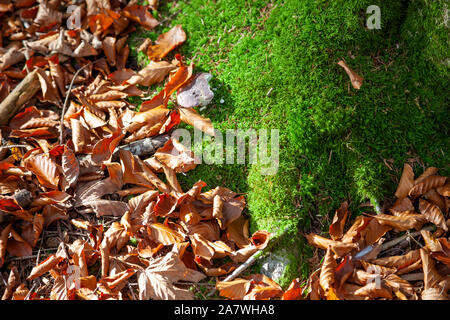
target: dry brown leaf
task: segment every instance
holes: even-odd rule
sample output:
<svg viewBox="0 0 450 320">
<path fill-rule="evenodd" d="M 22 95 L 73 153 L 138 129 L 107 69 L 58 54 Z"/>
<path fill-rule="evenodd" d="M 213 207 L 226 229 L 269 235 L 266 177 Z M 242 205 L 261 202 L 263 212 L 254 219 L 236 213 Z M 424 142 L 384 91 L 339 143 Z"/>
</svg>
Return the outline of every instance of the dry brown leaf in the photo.
<svg viewBox="0 0 450 320">
<path fill-rule="evenodd" d="M 348 253 L 358 248 L 358 245 L 355 243 L 347 243 L 336 241 L 322 237 L 318 235 L 311 233 L 304 236 L 307 238 L 309 244 L 322 249 L 326 250 L 330 246 L 335 254 L 340 257 L 344 256 Z"/>
<path fill-rule="evenodd" d="M 178 300 L 182 299 L 187 300 L 193 299 L 194 297 L 192 292 L 178 287 L 172 283 L 182 280 L 184 281 L 197 282 L 205 278 L 205 275 L 197 271 L 187 268 L 181 260 L 176 252 L 172 251 L 163 256 L 152 260 L 148 268 L 143 272 L 138 275 L 139 293 L 139 299 L 142 300 L 152 299 L 159 300 Z"/>
<path fill-rule="evenodd" d="M 39 181 L 44 187 L 52 189 L 58 189 L 59 177 L 60 173 L 57 165 L 54 160 L 51 159 L 48 154 L 41 154 L 37 155 L 31 156 L 23 161 L 26 168 L 35 174 Z"/>
<path fill-rule="evenodd" d="M 403 169 L 403 171 L 399 184 L 395 193 L 395 195 L 398 199 L 402 199 L 406 197 L 411 189 L 414 185 L 414 173 L 412 168 L 409 164 L 405 163 Z"/>
<path fill-rule="evenodd" d="M 46 259 L 38 265 L 34 267 L 29 275 L 26 279 L 30 281 L 48 272 L 55 267 L 56 267 L 57 264 L 63 260 L 63 258 L 59 257 L 55 254 L 52 254 Z"/>
<path fill-rule="evenodd" d="M 179 108 L 181 121 L 193 126 L 195 128 L 202 131 L 211 136 L 215 136 L 214 129 L 214 128 L 210 119 L 205 118 L 198 114 L 199 113 L 192 108 Z"/>
<path fill-rule="evenodd" d="M 150 86 L 156 83 L 163 81 L 170 71 L 176 69 L 176 66 L 166 61 L 161 61 L 157 62 L 151 61 L 147 66 L 142 69 L 136 74 L 132 76 L 127 81 L 127 83 L 132 84 L 137 84 L 145 86 Z"/>
<path fill-rule="evenodd" d="M 224 282 L 218 281 L 216 284 L 216 288 L 221 296 L 234 300 L 242 300 L 249 290 L 252 283 L 250 280 L 239 278 L 233 280 Z"/>
<path fill-rule="evenodd" d="M 334 240 L 338 240 L 343 236 L 344 232 L 344 228 L 348 214 L 348 202 L 346 201 L 344 202 L 343 202 L 338 210 L 336 210 L 332 223 L 329 228 L 329 233 L 332 239 Z"/>
<path fill-rule="evenodd" d="M 16 266 L 12 265 L 9 275 L 4 292 L 3 293 L 1 300 L 5 300 L 9 299 L 12 295 L 15 289 L 20 283 L 20 277 Z"/>
<path fill-rule="evenodd" d="M 170 245 L 179 242 L 183 242 L 184 240 L 184 235 L 183 235 L 167 226 L 163 224 L 159 223 L 153 223 L 148 226 L 148 228 L 149 234 L 151 239 L 164 245 Z"/>
<path fill-rule="evenodd" d="M 322 264 L 321 269 L 319 280 L 320 285 L 324 291 L 326 296 L 330 293 L 328 292 L 335 290 L 335 272 L 337 265 L 336 261 L 333 256 L 333 252 L 330 245 L 326 253 Z"/>
<path fill-rule="evenodd" d="M 414 181 L 414 185 L 416 185 L 421 182 L 426 178 L 430 176 L 431 176 L 435 175 L 438 171 L 439 170 L 435 167 L 429 167 Z"/>
<path fill-rule="evenodd" d="M 426 219 L 428 221 L 433 223 L 437 226 L 445 230 L 446 231 L 448 231 L 448 227 L 447 227 L 445 218 L 438 206 L 435 205 L 425 200 L 421 199 L 419 199 L 419 209 Z"/>
<path fill-rule="evenodd" d="M 175 138 L 171 138 L 165 143 L 163 147 L 159 148 L 154 155 L 157 160 L 161 163 L 165 165 L 173 170 L 178 173 L 183 172 L 183 173 L 189 171 L 193 169 L 197 166 L 198 161 L 195 157 L 193 152 L 187 148 Z"/>
<path fill-rule="evenodd" d="M 154 28 L 159 25 L 159 23 L 151 14 L 148 10 L 148 8 L 149 7 L 136 4 L 131 4 L 133 5 L 129 5 L 122 10 L 122 14 L 126 17 L 140 24 L 145 28 L 148 30 L 150 30 Z M 156 10 L 155 6 L 153 10 Z"/>
<path fill-rule="evenodd" d="M 12 225 L 12 223 L 11 223 L 7 225 L 1 230 L 0 237 L 0 267 L 2 267 L 4 263 L 7 246 L 8 239 L 9 235 Z"/>
<path fill-rule="evenodd" d="M 424 222 L 423 220 L 423 216 L 416 214 L 411 214 L 399 216 L 394 216 L 383 214 L 379 214 L 372 217 L 378 220 L 380 224 L 390 226 L 398 231 L 402 231 L 409 230 L 415 228 L 418 230 L 420 229 Z"/>
<path fill-rule="evenodd" d="M 168 53 L 181 44 L 186 40 L 186 35 L 184 31 L 180 25 L 176 25 L 171 29 L 167 32 L 160 35 L 155 42 L 156 44 L 148 47 L 147 52 L 149 59 L 154 61 L 158 61 L 165 57 Z"/>
<path fill-rule="evenodd" d="M 354 88 L 359 90 L 362 85 L 363 81 L 363 78 L 350 68 L 349 68 L 345 62 L 341 60 L 338 63 L 345 71 L 347 73 Z"/>
<path fill-rule="evenodd" d="M 385 257 L 376 259 L 371 261 L 373 264 L 382 266 L 390 268 L 395 268 L 398 270 L 405 268 L 414 263 L 420 260 L 420 251 L 418 250 L 412 250 L 407 253 L 403 255 Z"/>
<path fill-rule="evenodd" d="M 435 267 L 435 263 L 426 249 L 422 248 L 421 250 L 420 248 L 420 253 L 422 262 L 424 277 L 424 289 L 426 290 L 434 288 L 443 278 L 437 271 Z"/>
<path fill-rule="evenodd" d="M 430 190 L 434 188 L 438 188 L 444 185 L 445 185 L 447 179 L 446 177 L 438 176 L 429 176 L 425 178 L 421 181 L 421 182 L 417 184 L 409 191 L 408 195 L 412 197 L 416 197 L 426 193 Z"/>
<path fill-rule="evenodd" d="M 391 299 L 393 298 L 391 290 L 385 283 L 385 281 L 382 281 L 380 286 L 376 282 L 372 282 L 357 290 L 353 293 L 357 296 L 361 296 L 366 297 L 372 299 L 380 298 Z"/>
</svg>

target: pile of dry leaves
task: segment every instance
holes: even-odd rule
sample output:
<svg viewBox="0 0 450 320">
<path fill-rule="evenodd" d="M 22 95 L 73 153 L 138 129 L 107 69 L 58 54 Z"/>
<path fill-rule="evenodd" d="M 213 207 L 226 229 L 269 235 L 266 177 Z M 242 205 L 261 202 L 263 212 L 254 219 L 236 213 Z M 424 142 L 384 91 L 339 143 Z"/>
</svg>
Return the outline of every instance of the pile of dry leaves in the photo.
<svg viewBox="0 0 450 320">
<path fill-rule="evenodd" d="M 20 89 L 20 81 L 35 76 L 37 85 L 36 93 L 18 105 L 18 109 L 1 128 L 2 147 L 0 151 L 0 256 L 2 299 L 192 299 L 195 293 L 188 288 L 208 276 L 223 276 L 233 271 L 237 265 L 268 244 L 269 234 L 263 230 L 249 236 L 248 220 L 241 214 L 246 204 L 243 197 L 224 187 L 217 187 L 206 192 L 201 190 L 207 185 L 200 180 L 188 190 L 183 190 L 177 180 L 177 173 L 185 173 L 195 168 L 197 164 L 194 153 L 169 134 L 182 121 L 214 136 L 214 131 L 210 120 L 203 117 L 192 108 L 175 103 L 175 108 L 167 108 L 173 93 L 178 93 L 197 80 L 193 65 L 185 65 L 181 56 L 176 53 L 171 61 L 161 60 L 186 40 L 186 34 L 179 25 L 160 35 L 154 44 L 145 41 L 147 53 L 151 62 L 139 72 L 126 67 L 129 51 L 126 39 L 137 23 L 150 30 L 160 23 L 149 13 L 157 4 L 153 0 L 148 7 L 121 0 L 59 1 L 14 0 L 1 2 L 0 75 L 0 114 L 3 110 L 1 102 L 15 94 L 14 88 L 30 94 L 32 86 Z M 147 99 L 151 93 L 142 90 L 167 78 L 161 92 Z M 139 95 L 145 101 L 138 111 L 126 98 Z"/>
<path fill-rule="evenodd" d="M 447 178 L 437 175 L 437 169 L 433 167 L 427 169 L 416 180 L 411 166 L 405 163 L 403 173 L 395 195 L 397 199 L 385 213 L 358 216 L 348 230 L 344 232 L 346 220 L 349 215 L 347 202 L 344 202 L 336 212 L 332 223 L 329 228 L 330 239 L 316 234 L 307 234 L 306 238 L 311 245 L 326 251 L 321 267 L 311 274 L 308 282 L 302 284 L 296 278 L 284 294 L 283 299 L 304 299 L 317 300 L 321 299 L 348 300 L 378 299 L 425 300 L 448 300 L 450 285 L 450 246 L 448 229 L 450 224 L 448 214 L 450 207 L 450 185 Z M 398 234 L 405 231 L 405 235 Z M 411 228 L 417 231 L 410 232 Z"/>
</svg>

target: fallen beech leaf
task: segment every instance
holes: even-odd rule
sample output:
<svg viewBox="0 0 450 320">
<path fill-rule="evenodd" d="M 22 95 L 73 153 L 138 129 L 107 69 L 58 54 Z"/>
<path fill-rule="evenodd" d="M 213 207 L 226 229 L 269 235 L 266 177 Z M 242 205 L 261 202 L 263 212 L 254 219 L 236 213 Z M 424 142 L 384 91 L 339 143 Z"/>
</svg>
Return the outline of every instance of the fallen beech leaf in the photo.
<svg viewBox="0 0 450 320">
<path fill-rule="evenodd" d="M 46 154 L 41 154 L 33 156 L 26 159 L 24 162 L 26 168 L 35 174 L 41 184 L 45 187 L 53 189 L 57 189 L 59 181 L 59 170 L 55 162 Z"/>
<path fill-rule="evenodd" d="M 448 231 L 448 227 L 447 227 L 445 218 L 438 206 L 435 205 L 425 200 L 421 199 L 419 199 L 419 209 L 426 219 L 428 221 L 433 223 L 437 226 L 445 230 L 446 231 Z"/>
<path fill-rule="evenodd" d="M 28 225 L 23 229 L 22 233 L 22 237 L 29 243 L 32 248 L 35 247 L 36 244 L 43 229 L 44 225 L 44 217 L 40 214 L 35 214 L 32 223 L 28 223 Z"/>
<path fill-rule="evenodd" d="M 446 293 L 445 292 L 445 291 L 438 287 L 436 288 L 429 288 L 422 291 L 421 296 L 422 300 L 432 300 L 434 301 L 439 300 L 443 300 L 445 301 L 450 300 L 450 299 Z"/>
<path fill-rule="evenodd" d="M 435 167 L 430 167 L 426 169 L 418 178 L 414 180 L 414 185 L 416 185 L 423 181 L 427 177 L 435 175 L 438 171 L 439 170 Z"/>
<path fill-rule="evenodd" d="M 180 120 L 188 124 L 193 126 L 195 128 L 202 131 L 211 136 L 215 136 L 214 129 L 214 128 L 210 119 L 205 118 L 200 115 L 192 108 L 181 108 L 179 109 L 180 113 Z"/>
<path fill-rule="evenodd" d="M 408 230 L 415 228 L 419 230 L 421 226 L 422 226 L 424 222 L 423 220 L 423 216 L 416 214 L 411 214 L 399 216 L 394 216 L 383 214 L 379 214 L 372 217 L 378 220 L 380 224 L 389 226 L 399 231 L 403 231 Z"/>
<path fill-rule="evenodd" d="M 335 270 L 335 280 L 338 288 L 341 288 L 343 285 L 347 280 L 354 272 L 354 265 L 352 257 L 348 254 L 337 266 Z"/>
<path fill-rule="evenodd" d="M 115 66 L 116 64 L 116 50 L 115 46 L 116 38 L 114 37 L 107 37 L 103 40 L 102 45 L 102 47 L 108 62 L 110 66 Z"/>
<path fill-rule="evenodd" d="M 327 249 L 330 245 L 334 253 L 340 257 L 344 256 L 348 253 L 358 248 L 358 245 L 355 243 L 347 243 L 336 241 L 322 237 L 318 235 L 311 233 L 304 236 L 307 238 L 309 244 L 322 249 Z"/>
<path fill-rule="evenodd" d="M 148 30 L 150 30 L 154 28 L 159 25 L 159 22 L 154 18 L 153 17 L 149 11 L 147 6 L 138 5 L 136 4 L 132 4 L 134 5 L 129 5 L 122 10 L 123 15 L 128 18 L 132 20 L 141 24 L 142 26 Z"/>
<path fill-rule="evenodd" d="M 408 197 L 403 197 L 405 198 L 400 198 L 396 200 L 392 207 L 388 210 L 394 215 L 398 215 L 402 213 L 413 213 L 415 209 L 411 201 Z"/>
<path fill-rule="evenodd" d="M 68 147 L 64 145 L 64 152 L 62 156 L 61 165 L 63 175 L 67 182 L 69 187 L 74 187 L 78 179 L 79 174 L 80 172 L 80 168 L 79 163 L 75 156 L 74 152 Z"/>
<path fill-rule="evenodd" d="M 428 201 L 434 205 L 436 205 L 444 214 L 446 211 L 446 206 L 444 197 L 437 192 L 436 189 L 430 189 L 425 195 L 424 193 L 424 198 Z"/>
<path fill-rule="evenodd" d="M 177 68 L 174 65 L 165 61 L 161 61 L 157 62 L 151 61 L 147 66 L 142 69 L 136 74 L 132 76 L 127 81 L 127 83 L 132 84 L 137 84 L 145 86 L 150 86 L 156 83 L 162 82 L 169 72 Z"/>
<path fill-rule="evenodd" d="M 30 281 L 46 273 L 55 267 L 56 267 L 57 264 L 63 260 L 63 258 L 59 257 L 55 254 L 52 254 L 46 259 L 38 265 L 33 268 L 30 274 L 26 279 Z"/>
<path fill-rule="evenodd" d="M 5 256 L 7 247 L 7 243 L 9 235 L 12 225 L 12 223 L 4 227 L 0 234 L 0 267 L 2 267 L 4 263 L 5 259 Z"/>
<path fill-rule="evenodd" d="M 231 281 L 223 282 L 218 281 L 216 284 L 216 288 L 219 292 L 220 296 L 222 296 L 234 300 L 242 300 L 249 290 L 252 283 L 251 280 L 243 279 L 239 278 Z"/>
<path fill-rule="evenodd" d="M 191 79 L 193 72 L 193 64 L 187 67 L 183 65 L 179 67 L 175 74 L 172 75 L 167 83 L 163 89 L 155 96 L 150 100 L 142 103 L 140 111 L 144 112 L 157 107 L 161 106 L 167 106 L 169 100 L 171 96 L 174 92 L 180 88 Z"/>
<path fill-rule="evenodd" d="M 428 248 L 430 252 L 442 252 L 444 251 L 441 244 L 429 231 L 425 230 L 421 230 L 421 234 L 425 242 L 426 247 Z"/>
<path fill-rule="evenodd" d="M 375 219 L 371 219 L 368 223 L 366 227 L 360 231 L 361 240 L 359 242 L 361 247 L 365 247 L 377 243 L 387 232 L 391 230 L 391 226 L 381 224 L 379 220 Z M 364 244 L 362 244 L 362 239 L 364 242 Z"/>
<path fill-rule="evenodd" d="M 227 239 L 231 240 L 235 243 L 237 247 L 242 248 L 249 246 L 251 243 L 249 239 L 249 219 L 246 219 L 243 215 L 229 224 L 226 230 Z"/>
<path fill-rule="evenodd" d="M 360 260 L 360 262 L 365 271 L 369 273 L 378 275 L 382 276 L 386 276 L 390 274 L 392 274 L 396 272 L 396 269 L 394 268 L 390 268 L 374 264 L 375 263 L 370 263 L 366 261 L 362 260 Z"/>
<path fill-rule="evenodd" d="M 361 215 L 357 217 L 352 225 L 343 236 L 341 240 L 341 242 L 346 243 L 355 243 L 359 241 L 361 237 L 361 233 L 368 225 L 373 218 L 367 217 Z"/>
<path fill-rule="evenodd" d="M 66 276 L 61 276 L 60 274 L 55 280 L 52 289 L 50 293 L 50 300 L 75 300 L 75 288 L 72 287 L 70 283 L 68 283 Z"/>
<path fill-rule="evenodd" d="M 19 284 L 20 282 L 20 277 L 16 266 L 12 265 L 9 275 L 4 292 L 3 293 L 1 300 L 6 300 L 10 298 L 13 293 L 15 289 Z"/>
<path fill-rule="evenodd" d="M 354 88 L 359 90 L 362 85 L 363 81 L 363 78 L 360 76 L 350 68 L 349 68 L 345 62 L 341 60 L 338 63 L 345 71 L 347 73 Z"/>
<path fill-rule="evenodd" d="M 186 35 L 184 31 L 180 25 L 176 25 L 171 29 L 167 32 L 160 35 L 155 42 L 156 44 L 148 47 L 147 54 L 150 60 L 157 61 L 161 60 L 164 57 L 172 50 L 181 44 L 186 40 Z"/>
<path fill-rule="evenodd" d="M 302 294 L 303 288 L 300 283 L 299 278 L 294 278 L 291 283 L 285 292 L 283 293 L 282 300 L 303 300 Z"/>
<path fill-rule="evenodd" d="M 420 260 L 420 251 L 418 250 L 412 250 L 407 253 L 403 255 L 385 257 L 376 259 L 371 261 L 371 263 L 377 265 L 386 267 L 391 268 L 395 268 L 399 270 L 404 268 L 414 263 L 419 260 Z"/>
<path fill-rule="evenodd" d="M 396 295 L 401 297 L 406 296 L 406 298 L 414 296 L 414 289 L 412 285 L 407 281 L 394 274 L 390 274 L 384 279 L 387 286 L 389 286 Z M 403 295 L 398 294 L 398 292 L 402 293 Z"/>
<path fill-rule="evenodd" d="M 138 275 L 139 293 L 139 299 L 142 300 L 152 299 L 161 300 L 176 300 L 183 299 L 190 300 L 194 298 L 193 293 L 187 290 L 179 288 L 172 283 L 182 280 L 185 281 L 197 282 L 205 278 L 205 275 L 197 271 L 187 268 L 181 260 L 176 252 L 172 251 L 163 256 L 152 260 L 148 268 L 143 272 Z"/>
<path fill-rule="evenodd" d="M 324 291 L 326 297 L 335 290 L 335 272 L 337 265 L 336 261 L 333 256 L 333 252 L 330 245 L 325 255 L 321 268 L 319 280 L 320 285 Z"/>
<path fill-rule="evenodd" d="M 151 239 L 160 243 L 164 245 L 170 245 L 178 242 L 182 242 L 184 240 L 184 236 L 179 233 L 176 231 L 165 225 L 160 223 L 153 223 L 148 226 L 149 233 Z"/>
<path fill-rule="evenodd" d="M 205 238 L 202 235 L 194 233 L 194 234 L 189 236 L 193 250 L 194 254 L 198 256 L 207 260 L 211 260 L 214 256 L 215 254 L 215 250 L 211 242 L 210 242 Z"/>
<path fill-rule="evenodd" d="M 354 292 L 354 295 L 367 297 L 371 299 L 381 298 L 392 299 L 392 293 L 390 287 L 388 287 L 385 283 L 385 281 L 381 281 L 381 284 L 379 285 L 378 286 L 376 282 L 372 282 L 359 289 Z"/>
<path fill-rule="evenodd" d="M 408 194 L 409 196 L 414 197 L 427 193 L 430 189 L 437 188 L 441 187 L 441 186 L 445 185 L 447 179 L 446 177 L 438 176 L 429 176 L 424 179 L 419 183 L 415 185 L 411 189 Z"/>
<path fill-rule="evenodd" d="M 329 228 L 329 233 L 331 237 L 333 240 L 337 240 L 341 238 L 343 236 L 345 223 L 348 215 L 348 202 L 346 201 L 344 202 L 343 202 L 338 210 L 336 210 L 332 223 Z"/>
<path fill-rule="evenodd" d="M 120 290 L 125 284 L 124 282 L 128 279 L 135 274 L 136 271 L 132 269 L 127 269 L 123 271 L 112 276 L 102 278 L 101 283 L 105 284 L 109 289 L 111 289 Z"/>
<path fill-rule="evenodd" d="M 197 166 L 197 160 L 191 150 L 187 148 L 175 138 L 171 138 L 165 143 L 163 147 L 159 148 L 154 155 L 157 160 L 163 164 L 174 170 L 178 173 L 182 172 L 184 173 L 193 169 Z"/>
<path fill-rule="evenodd" d="M 424 248 L 420 248 L 420 253 L 422 262 L 424 277 L 424 289 L 427 290 L 432 288 L 436 286 L 443 278 L 437 271 L 435 267 L 435 263 L 428 252 Z"/>
<path fill-rule="evenodd" d="M 15 230 L 11 228 L 11 236 L 8 240 L 7 245 L 7 249 L 8 253 L 12 255 L 17 257 L 30 256 L 32 253 L 32 248 L 30 244 L 18 234 Z"/>
<path fill-rule="evenodd" d="M 450 197 L 450 184 L 448 183 L 443 186 L 439 187 L 436 189 L 438 193 L 442 195 L 442 196 L 449 197 Z"/>
<path fill-rule="evenodd" d="M 127 244 L 129 240 L 129 236 L 124 228 L 121 224 L 117 222 L 113 222 L 111 226 L 105 233 L 102 241 L 100 245 L 100 249 L 102 262 L 101 268 L 103 277 L 108 276 L 109 269 L 110 253 L 113 248 L 117 248 L 117 252 Z"/>
<path fill-rule="evenodd" d="M 403 171 L 399 184 L 395 193 L 395 195 L 398 199 L 402 199 L 406 197 L 411 189 L 414 185 L 414 173 L 412 168 L 409 164 L 405 163 L 403 169 Z"/>
<path fill-rule="evenodd" d="M 220 230 L 218 225 L 216 221 L 212 220 L 209 220 L 211 221 L 200 222 L 196 224 L 192 225 L 187 228 L 188 231 L 188 235 L 191 235 L 198 234 L 202 236 L 206 239 L 210 241 L 214 241 L 219 240 L 220 236 Z"/>
</svg>

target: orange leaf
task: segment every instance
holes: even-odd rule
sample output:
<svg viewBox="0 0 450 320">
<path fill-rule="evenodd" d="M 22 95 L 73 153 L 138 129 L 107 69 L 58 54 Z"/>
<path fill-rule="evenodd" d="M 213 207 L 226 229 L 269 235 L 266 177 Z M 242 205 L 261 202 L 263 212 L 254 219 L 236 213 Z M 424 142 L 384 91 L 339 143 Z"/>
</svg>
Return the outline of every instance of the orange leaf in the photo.
<svg viewBox="0 0 450 320">
<path fill-rule="evenodd" d="M 157 39 L 155 45 L 149 46 L 148 51 L 147 49 L 147 54 L 150 60 L 157 61 L 161 60 L 164 57 L 172 50 L 181 44 L 186 40 L 186 35 L 181 25 L 177 25 L 171 29 L 167 32 L 160 35 Z"/>
</svg>

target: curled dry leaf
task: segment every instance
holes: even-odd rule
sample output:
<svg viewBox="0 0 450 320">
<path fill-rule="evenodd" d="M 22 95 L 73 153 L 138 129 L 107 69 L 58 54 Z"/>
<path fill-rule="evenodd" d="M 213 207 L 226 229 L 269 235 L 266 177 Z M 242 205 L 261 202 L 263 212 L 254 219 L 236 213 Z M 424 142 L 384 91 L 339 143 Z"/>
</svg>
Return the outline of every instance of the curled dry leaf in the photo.
<svg viewBox="0 0 450 320">
<path fill-rule="evenodd" d="M 12 265 L 8 278 L 5 289 L 2 296 L 1 300 L 5 300 L 9 299 L 12 295 L 16 287 L 19 285 L 20 281 L 20 277 L 16 266 Z"/>
<path fill-rule="evenodd" d="M 338 240 L 342 237 L 344 232 L 344 228 L 348 214 L 348 202 L 346 201 L 344 202 L 343 202 L 338 210 L 336 210 L 332 223 L 329 228 L 329 233 L 332 239 L 334 240 Z"/>
<path fill-rule="evenodd" d="M 420 260 L 420 251 L 418 250 L 412 250 L 407 253 L 403 255 L 385 257 L 376 259 L 371 261 L 372 264 L 391 268 L 395 268 L 398 270 L 405 268 L 414 263 Z"/>
<path fill-rule="evenodd" d="M 414 185 L 414 173 L 412 168 L 409 164 L 405 163 L 403 169 L 403 171 L 399 184 L 395 193 L 395 195 L 398 199 L 402 199 L 406 197 L 411 189 Z"/>
<path fill-rule="evenodd" d="M 393 298 L 392 293 L 390 287 L 386 285 L 385 281 L 381 281 L 381 283 L 379 286 L 376 282 L 372 282 L 359 289 L 354 292 L 355 295 L 360 296 L 366 297 L 372 299 L 380 298 L 391 299 Z"/>
<path fill-rule="evenodd" d="M 362 85 L 363 81 L 363 78 L 350 68 L 349 68 L 345 62 L 341 60 L 341 61 L 338 62 L 338 65 L 342 67 L 348 75 L 352 84 L 352 85 L 354 88 L 359 90 Z"/>
<path fill-rule="evenodd" d="M 335 290 L 335 272 L 337 265 L 336 261 L 333 256 L 333 252 L 330 245 L 325 255 L 322 265 L 320 273 L 319 281 L 320 285 L 324 291 L 326 297 L 329 299 L 336 295 Z"/>
<path fill-rule="evenodd" d="M 326 250 L 330 245 L 332 250 L 337 256 L 341 257 L 352 251 L 357 249 L 358 245 L 355 243 L 347 243 L 333 240 L 322 237 L 316 234 L 311 233 L 306 235 L 305 236 L 310 244 L 316 247 Z"/>
<path fill-rule="evenodd" d="M 447 179 L 446 177 L 438 176 L 429 176 L 425 178 L 421 181 L 421 182 L 415 185 L 411 189 L 408 193 L 408 195 L 412 197 L 416 197 L 426 193 L 430 190 L 434 188 L 438 188 L 444 185 L 445 185 Z"/>
<path fill-rule="evenodd" d="M 447 227 L 445 218 L 438 206 L 435 205 L 425 200 L 421 199 L 419 201 L 419 209 L 426 219 L 428 221 L 433 223 L 437 226 L 445 230 L 446 231 L 448 231 L 448 227 Z"/>
<path fill-rule="evenodd" d="M 52 254 L 46 259 L 38 265 L 33 268 L 31 272 L 27 278 L 30 281 L 48 272 L 55 267 L 56 267 L 57 264 L 63 260 L 63 258 L 56 255 L 57 254 Z"/>
<path fill-rule="evenodd" d="M 157 62 L 151 61 L 147 66 L 142 69 L 136 74 L 132 76 L 127 81 L 127 83 L 132 84 L 137 84 L 145 86 L 150 86 L 156 83 L 163 81 L 170 71 L 176 69 L 176 66 L 172 64 L 165 61 L 161 61 Z"/>
</svg>

